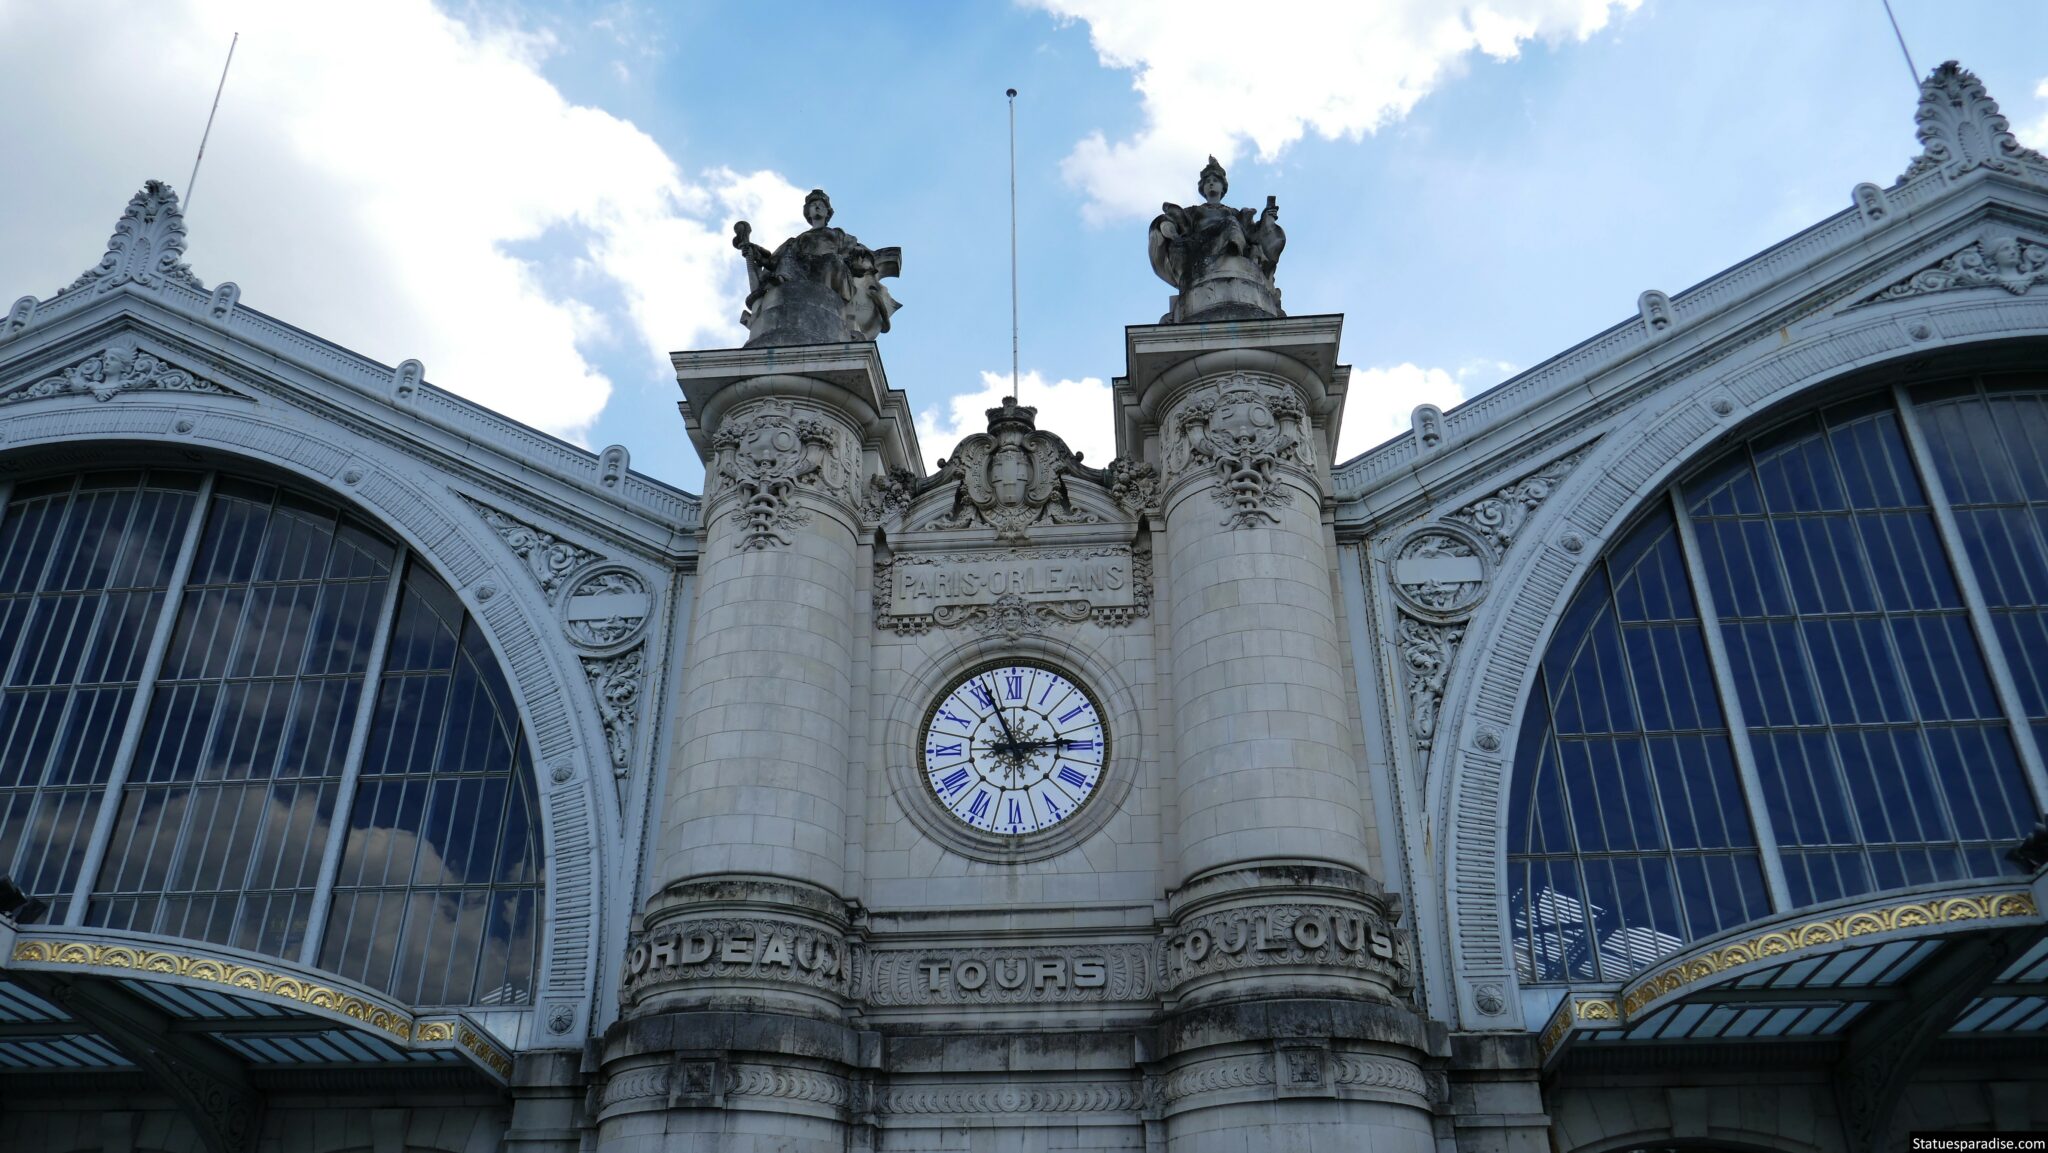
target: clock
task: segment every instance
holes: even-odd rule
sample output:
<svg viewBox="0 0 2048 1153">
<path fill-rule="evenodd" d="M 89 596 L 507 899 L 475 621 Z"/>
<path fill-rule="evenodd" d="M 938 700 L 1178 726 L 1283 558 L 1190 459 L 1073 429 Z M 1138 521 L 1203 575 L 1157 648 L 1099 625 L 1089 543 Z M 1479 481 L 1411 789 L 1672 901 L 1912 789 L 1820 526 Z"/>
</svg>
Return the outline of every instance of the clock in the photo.
<svg viewBox="0 0 2048 1153">
<path fill-rule="evenodd" d="M 929 708 L 921 732 L 921 774 L 932 796 L 954 819 L 982 833 L 1008 838 L 1043 832 L 1070 820 L 1096 792 L 1108 760 L 1108 734 L 1098 699 L 1066 672 L 1043 662 L 1011 658 L 981 665 L 956 678 Z"/>
</svg>

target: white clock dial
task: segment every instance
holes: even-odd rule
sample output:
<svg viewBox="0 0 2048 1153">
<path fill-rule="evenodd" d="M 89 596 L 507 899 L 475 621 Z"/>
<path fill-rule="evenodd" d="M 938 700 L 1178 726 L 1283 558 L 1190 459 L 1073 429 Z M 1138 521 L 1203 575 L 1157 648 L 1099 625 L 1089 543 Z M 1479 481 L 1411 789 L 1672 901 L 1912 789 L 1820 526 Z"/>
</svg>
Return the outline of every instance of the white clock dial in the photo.
<svg viewBox="0 0 2048 1153">
<path fill-rule="evenodd" d="M 922 730 L 921 763 L 927 786 L 942 807 L 971 828 L 1000 836 L 1020 836 L 1049 829 L 1072 817 L 1098 788 L 1108 754 L 1108 735 L 1098 702 L 1089 691 L 1053 666 L 1016 659 L 982 666 L 957 679 L 929 710 Z"/>
</svg>

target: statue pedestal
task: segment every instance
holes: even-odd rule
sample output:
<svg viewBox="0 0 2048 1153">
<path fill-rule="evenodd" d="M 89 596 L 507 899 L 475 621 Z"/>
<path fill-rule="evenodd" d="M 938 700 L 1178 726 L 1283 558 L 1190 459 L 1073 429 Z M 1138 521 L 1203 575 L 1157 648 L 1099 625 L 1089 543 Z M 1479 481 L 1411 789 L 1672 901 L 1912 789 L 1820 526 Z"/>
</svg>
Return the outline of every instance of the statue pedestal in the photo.
<svg viewBox="0 0 2048 1153">
<path fill-rule="evenodd" d="M 1235 276 L 1211 276 L 1191 286 L 1187 291 L 1170 298 L 1168 312 L 1161 320 L 1162 324 L 1195 323 L 1280 317 L 1285 315 L 1281 307 L 1279 291 L 1259 279 Z"/>
</svg>

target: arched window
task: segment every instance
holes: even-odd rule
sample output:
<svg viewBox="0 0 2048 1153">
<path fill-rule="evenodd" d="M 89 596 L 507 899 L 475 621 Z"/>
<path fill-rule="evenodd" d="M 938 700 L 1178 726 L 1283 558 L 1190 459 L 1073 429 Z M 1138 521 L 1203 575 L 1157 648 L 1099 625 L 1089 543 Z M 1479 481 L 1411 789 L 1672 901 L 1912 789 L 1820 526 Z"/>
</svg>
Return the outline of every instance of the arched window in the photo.
<svg viewBox="0 0 2048 1153">
<path fill-rule="evenodd" d="M 2048 737 L 2048 405 L 2048 381 L 2006 377 L 1879 394 L 1786 421 L 1723 452 L 1654 502 L 1611 548 L 1567 609 L 1542 663 L 1517 748 L 1509 828 L 1509 886 L 1517 967 L 1523 981 L 1623 980 L 1684 943 L 1790 909 L 1913 885 L 2018 871 L 2004 856 L 2048 802 L 2035 730 Z"/>
<path fill-rule="evenodd" d="M 13 485 L 0 526 L 0 868 L 53 906 L 46 920 L 205 940 L 316 965 L 383 989 L 412 1005 L 521 1004 L 531 999 L 543 869 L 529 748 L 501 669 L 451 589 L 399 545 L 337 506 L 286 488 L 221 474 L 152 469 L 93 473 Z"/>
</svg>

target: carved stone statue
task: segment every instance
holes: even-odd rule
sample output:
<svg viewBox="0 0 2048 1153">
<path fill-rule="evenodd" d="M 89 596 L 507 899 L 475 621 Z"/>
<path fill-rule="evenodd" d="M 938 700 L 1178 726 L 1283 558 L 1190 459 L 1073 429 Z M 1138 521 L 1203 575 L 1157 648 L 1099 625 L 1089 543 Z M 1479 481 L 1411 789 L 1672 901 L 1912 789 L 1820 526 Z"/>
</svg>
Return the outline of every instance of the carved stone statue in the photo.
<svg viewBox="0 0 2048 1153">
<path fill-rule="evenodd" d="M 1262 211 L 1230 207 L 1221 202 L 1229 187 L 1223 168 L 1212 155 L 1197 180 L 1202 202 L 1184 207 L 1168 203 L 1149 228 L 1148 251 L 1154 272 L 1178 290 L 1161 324 L 1285 316 L 1273 275 L 1286 240 L 1277 220 L 1277 201 L 1269 195 Z"/>
<path fill-rule="evenodd" d="M 899 306 L 880 280 L 901 273 L 900 248 L 869 249 L 848 232 L 828 225 L 834 211 L 826 192 L 814 188 L 806 198 L 803 213 L 810 227 L 771 252 L 751 240 L 751 225 L 746 221 L 735 222 L 733 244 L 747 262 L 750 289 L 741 319 L 749 330 L 748 347 L 872 340 L 890 328 L 890 316 Z"/>
</svg>

